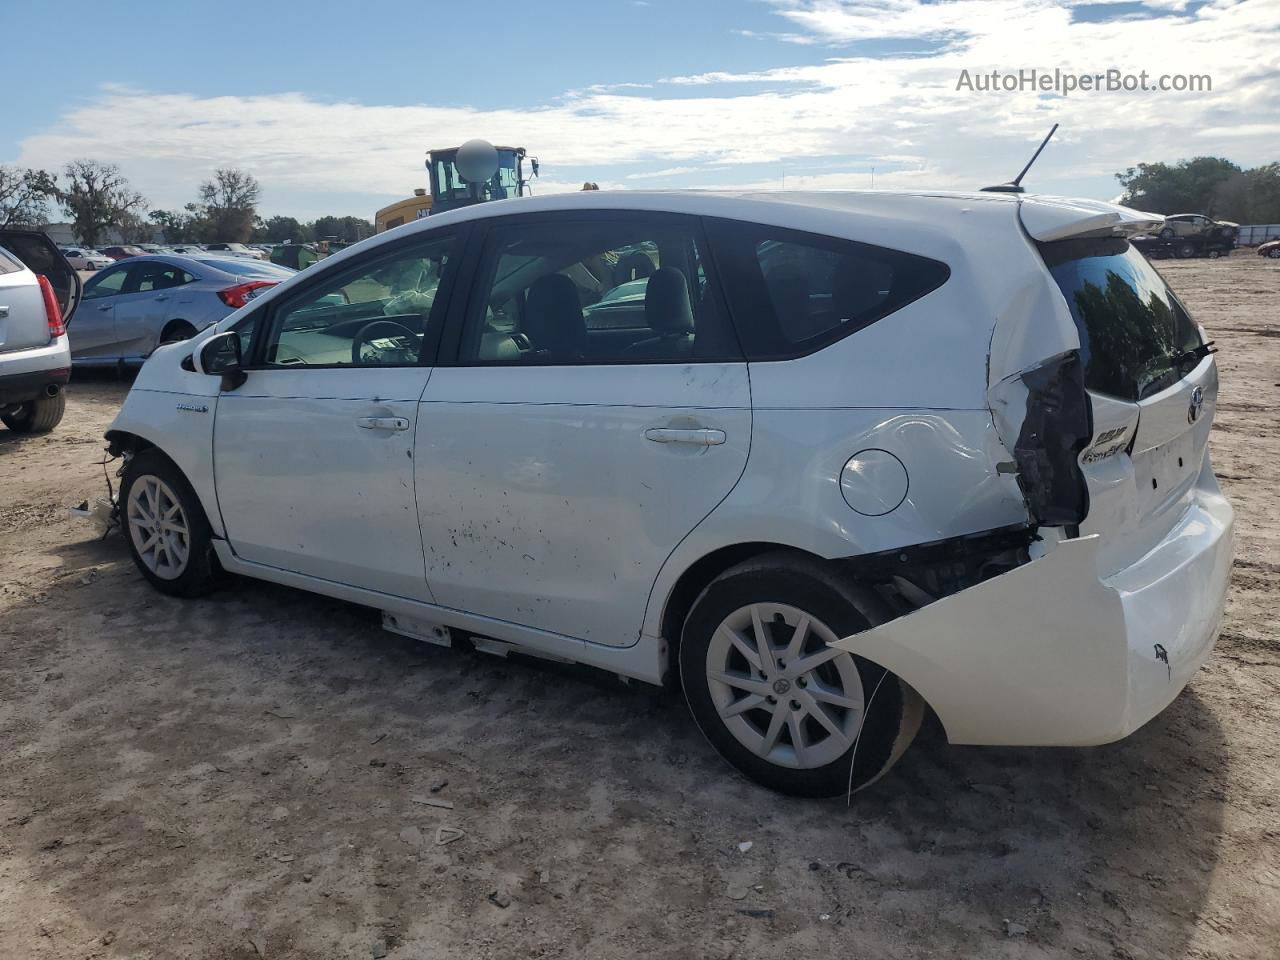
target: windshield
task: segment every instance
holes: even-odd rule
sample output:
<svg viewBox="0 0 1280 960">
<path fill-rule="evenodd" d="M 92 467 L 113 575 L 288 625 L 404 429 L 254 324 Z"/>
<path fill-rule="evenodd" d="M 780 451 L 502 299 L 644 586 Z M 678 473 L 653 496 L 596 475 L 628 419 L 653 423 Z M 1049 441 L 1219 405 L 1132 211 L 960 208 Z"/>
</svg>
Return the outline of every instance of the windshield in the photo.
<svg viewBox="0 0 1280 960">
<path fill-rule="evenodd" d="M 499 167 L 494 176 L 487 181 L 477 185 L 480 200 L 502 199 L 519 196 L 516 150 L 498 149 Z M 435 157 L 435 181 L 439 197 L 446 200 L 472 200 L 472 186 L 460 174 L 455 163 L 456 151 Z"/>
<path fill-rule="evenodd" d="M 1068 304 L 1079 333 L 1087 389 L 1129 400 L 1138 400 L 1168 387 L 1186 374 L 1199 358 L 1187 355 L 1201 345 L 1198 330 L 1183 307 L 1148 260 L 1123 238 L 1090 238 L 1040 244 L 1041 253 Z"/>
</svg>

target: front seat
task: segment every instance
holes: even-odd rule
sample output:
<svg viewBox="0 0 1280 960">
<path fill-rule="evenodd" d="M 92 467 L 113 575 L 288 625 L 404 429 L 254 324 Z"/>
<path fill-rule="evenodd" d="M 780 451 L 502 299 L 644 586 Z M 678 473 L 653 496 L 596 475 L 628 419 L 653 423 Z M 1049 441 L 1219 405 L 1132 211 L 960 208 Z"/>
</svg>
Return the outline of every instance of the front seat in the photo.
<svg viewBox="0 0 1280 960">
<path fill-rule="evenodd" d="M 694 320 L 686 278 L 680 270 L 670 267 L 660 267 L 648 278 L 644 303 L 645 320 L 648 327 L 659 335 L 633 343 L 627 350 L 627 356 L 636 359 L 682 359 L 692 355 L 694 343 Z"/>
<path fill-rule="evenodd" d="M 586 328 L 576 285 L 568 276 L 557 273 L 539 278 L 527 289 L 521 331 L 527 338 L 533 355 L 541 360 L 565 361 L 583 359 L 586 341 Z"/>
</svg>

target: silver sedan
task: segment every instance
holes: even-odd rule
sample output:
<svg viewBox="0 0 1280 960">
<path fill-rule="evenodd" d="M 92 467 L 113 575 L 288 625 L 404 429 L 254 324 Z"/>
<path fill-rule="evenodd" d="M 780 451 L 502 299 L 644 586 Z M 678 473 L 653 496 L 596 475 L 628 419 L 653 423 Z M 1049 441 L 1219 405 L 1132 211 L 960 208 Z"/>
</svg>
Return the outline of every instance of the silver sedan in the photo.
<svg viewBox="0 0 1280 960">
<path fill-rule="evenodd" d="M 290 277 L 296 272 L 286 267 L 231 255 L 199 257 L 156 255 L 129 258 L 97 273 L 85 283 L 82 303 L 69 329 L 73 364 L 84 366 L 142 362 L 160 343 L 188 338 L 247 303 L 263 290 Z"/>
</svg>

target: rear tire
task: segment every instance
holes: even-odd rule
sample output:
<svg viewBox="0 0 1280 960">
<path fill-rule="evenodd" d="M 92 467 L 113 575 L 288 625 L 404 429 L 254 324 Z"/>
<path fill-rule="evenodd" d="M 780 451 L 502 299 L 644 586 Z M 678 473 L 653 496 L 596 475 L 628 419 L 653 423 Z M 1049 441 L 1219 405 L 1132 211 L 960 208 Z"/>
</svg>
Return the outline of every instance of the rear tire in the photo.
<svg viewBox="0 0 1280 960">
<path fill-rule="evenodd" d="M 157 590 L 173 596 L 192 597 L 207 593 L 215 586 L 218 567 L 212 544 L 212 531 L 198 497 L 178 467 L 158 450 L 148 448 L 130 457 L 123 474 L 119 499 L 121 523 L 131 556 L 141 573 Z"/>
<path fill-rule="evenodd" d="M 743 563 L 718 576 L 696 600 L 686 620 L 679 655 L 681 677 L 686 699 L 700 729 L 720 755 L 750 779 L 783 794 L 827 798 L 867 787 L 886 773 L 914 738 L 923 717 L 923 699 L 894 674 L 858 656 L 842 652 L 832 656 L 828 641 L 862 631 L 889 618 L 889 611 L 873 592 L 842 582 L 816 560 L 788 553 L 773 553 Z M 765 650 L 758 645 L 757 629 L 765 633 Z M 816 656 L 827 660 L 807 670 Z"/>
<path fill-rule="evenodd" d="M 21 433 L 45 433 L 55 428 L 63 418 L 65 411 L 65 392 L 60 389 L 54 397 L 42 396 L 38 397 L 21 405 L 16 412 L 0 415 L 0 418 L 9 429 Z"/>
<path fill-rule="evenodd" d="M 189 323 L 182 320 L 175 320 L 166 325 L 162 332 L 157 345 L 163 345 L 168 343 L 184 341 L 193 338 L 198 331 Z"/>
<path fill-rule="evenodd" d="M 1280 248 L 1269 250 L 1266 257 L 1273 259 L 1280 259 Z"/>
<path fill-rule="evenodd" d="M 1175 251 L 1178 258 L 1185 259 L 1194 258 L 1196 255 L 1196 248 L 1194 244 L 1188 243 L 1182 243 L 1177 246 Z"/>
</svg>

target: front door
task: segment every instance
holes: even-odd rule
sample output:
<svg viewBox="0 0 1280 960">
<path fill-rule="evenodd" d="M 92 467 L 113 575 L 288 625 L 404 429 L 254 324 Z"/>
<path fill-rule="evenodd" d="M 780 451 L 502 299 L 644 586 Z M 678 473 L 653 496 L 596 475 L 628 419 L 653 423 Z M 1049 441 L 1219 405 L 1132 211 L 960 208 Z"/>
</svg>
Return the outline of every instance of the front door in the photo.
<svg viewBox="0 0 1280 960">
<path fill-rule="evenodd" d="M 266 304 L 243 323 L 253 324 L 246 382 L 219 396 L 215 420 L 214 455 L 217 499 L 230 547 L 243 560 L 397 596 L 429 601 L 414 494 L 413 442 L 421 394 L 430 376 L 435 334 L 445 310 L 458 236 L 435 232 L 378 248 L 340 268 L 324 271 L 312 282 Z"/>
<path fill-rule="evenodd" d="M 73 361 L 116 359 L 121 353 L 115 327 L 115 308 L 124 291 L 132 266 L 126 261 L 96 273 L 84 286 L 83 301 L 72 324 L 68 328 Z"/>
<path fill-rule="evenodd" d="M 748 376 L 716 287 L 704 269 L 705 245 L 695 219 L 624 214 L 504 218 L 488 229 L 464 321 L 441 352 L 452 364 L 438 366 L 423 396 L 417 421 L 416 484 L 428 579 L 440 605 L 591 642 L 625 646 L 637 641 L 651 585 L 672 549 L 731 491 L 745 467 L 751 428 Z"/>
</svg>

